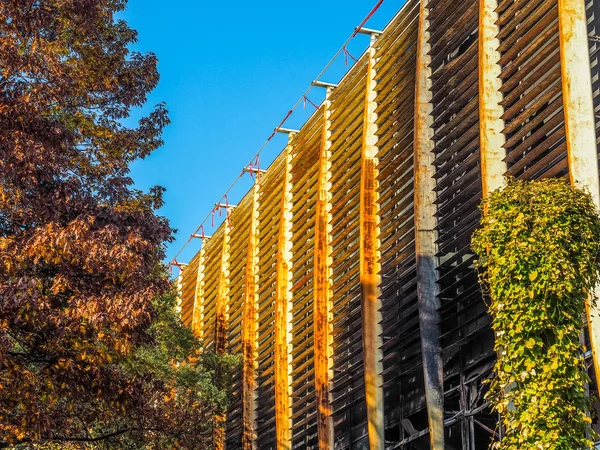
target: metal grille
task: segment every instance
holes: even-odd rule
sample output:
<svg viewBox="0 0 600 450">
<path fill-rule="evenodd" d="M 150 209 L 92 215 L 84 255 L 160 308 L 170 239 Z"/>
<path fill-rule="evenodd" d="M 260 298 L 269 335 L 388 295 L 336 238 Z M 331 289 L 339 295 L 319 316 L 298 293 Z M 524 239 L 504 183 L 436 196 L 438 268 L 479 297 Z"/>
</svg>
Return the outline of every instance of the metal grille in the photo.
<svg viewBox="0 0 600 450">
<path fill-rule="evenodd" d="M 333 378 L 332 382 L 334 433 L 337 449 L 350 448 L 368 440 L 367 429 L 362 350 L 361 309 L 361 290 L 359 272 L 359 226 L 362 117 L 364 109 L 366 74 L 366 58 L 361 58 L 331 97 L 331 139 L 332 143 L 331 178 L 332 207 L 331 211 L 333 295 L 332 299 L 333 329 Z"/>
<path fill-rule="evenodd" d="M 313 300 L 314 241 L 315 233 L 315 215 L 322 122 L 322 107 L 293 139 L 292 170 L 292 213 L 294 217 L 292 228 L 293 241 L 292 254 L 292 286 L 292 365 L 293 369 L 292 377 L 292 449 L 315 449 L 318 443 L 316 422 L 317 418 L 314 371 Z"/>
<path fill-rule="evenodd" d="M 259 208 L 259 234 L 258 325 L 257 411 L 256 409 L 258 439 L 261 444 L 261 449 L 276 449 L 275 422 L 274 363 L 274 324 L 275 304 L 276 256 L 278 241 L 278 225 L 280 221 L 282 189 L 285 164 L 285 152 L 277 158 L 266 174 L 261 178 Z"/>
<path fill-rule="evenodd" d="M 445 408 L 447 412 L 446 445 L 456 448 L 471 449 L 484 448 L 490 440 L 490 433 L 475 425 L 475 419 L 493 429 L 496 419 L 486 414 L 479 414 L 476 419 L 474 411 L 483 404 L 482 378 L 488 375 L 495 357 L 490 319 L 480 291 L 473 265 L 475 257 L 470 250 L 470 238 L 480 219 L 481 180 L 479 156 L 478 40 L 479 0 L 470 0 L 458 3 L 448 0 L 435 0 L 430 3 L 431 54 L 433 119 L 435 152 L 438 234 L 438 281 L 441 304 L 441 335 L 444 365 Z"/>
<path fill-rule="evenodd" d="M 559 176 L 567 174 L 567 164 L 562 94 L 558 24 L 558 2 L 554 0 L 540 0 L 526 1 L 506 0 L 499 3 L 500 45 L 504 102 L 505 113 L 503 117 L 506 123 L 505 127 L 508 173 L 512 176 L 529 179 L 544 176 Z"/>
<path fill-rule="evenodd" d="M 244 280 L 246 267 L 248 247 L 248 240 L 252 210 L 252 193 L 245 196 L 238 206 L 232 213 L 230 219 L 231 233 L 237 237 L 230 241 L 229 270 L 229 284 L 236 288 L 230 289 L 228 311 L 228 334 L 227 345 L 229 353 L 242 355 L 242 323 L 244 307 Z M 242 440 L 242 370 L 241 366 L 234 369 L 233 378 L 231 404 L 227 416 L 227 431 L 226 448 L 230 450 L 241 448 Z"/>
<path fill-rule="evenodd" d="M 192 323 L 194 306 L 196 294 L 196 288 L 198 271 L 200 259 L 200 254 L 198 252 L 190 262 L 181 275 L 181 285 L 179 298 L 180 298 L 181 317 L 182 321 L 186 326 L 191 327 Z"/>
<path fill-rule="evenodd" d="M 202 335 L 204 348 L 209 351 L 214 351 L 215 334 L 216 324 L 216 310 L 219 282 L 219 275 L 221 270 L 224 224 L 215 232 L 211 238 L 206 241 L 204 267 L 205 265 L 204 284 L 203 307 Z"/>
<path fill-rule="evenodd" d="M 413 169 L 413 131 L 416 58 L 416 45 L 418 26 L 419 2 L 413 1 L 408 3 L 402 11 L 391 23 L 376 43 L 377 100 L 379 161 L 380 211 L 381 275 L 383 351 L 383 378 L 385 429 L 385 439 L 388 444 L 395 443 L 409 436 L 413 426 L 419 429 L 427 428 L 427 418 L 422 414 L 425 404 L 416 291 L 415 255 Z"/>
</svg>

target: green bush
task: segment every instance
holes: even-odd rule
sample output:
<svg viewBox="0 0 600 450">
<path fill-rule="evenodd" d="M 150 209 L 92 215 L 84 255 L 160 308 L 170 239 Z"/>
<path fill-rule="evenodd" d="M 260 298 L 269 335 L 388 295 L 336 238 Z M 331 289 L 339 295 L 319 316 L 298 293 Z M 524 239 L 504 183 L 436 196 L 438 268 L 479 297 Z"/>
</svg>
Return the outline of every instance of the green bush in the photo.
<svg viewBox="0 0 600 450">
<path fill-rule="evenodd" d="M 589 381 L 584 365 L 582 348 L 579 339 L 585 320 L 586 303 L 599 279 L 600 219 L 590 195 L 556 178 L 530 182 L 511 181 L 505 189 L 494 192 L 483 203 L 482 207 L 486 213 L 481 228 L 474 233 L 471 246 L 480 257 L 476 264 L 481 273 L 481 283 L 491 299 L 489 310 L 493 320 L 498 358 L 487 398 L 493 408 L 501 415 L 504 434 L 502 441 L 492 444 L 493 448 L 503 450 L 549 449 L 582 449 L 592 447 L 588 414 L 590 402 L 585 385 Z"/>
</svg>

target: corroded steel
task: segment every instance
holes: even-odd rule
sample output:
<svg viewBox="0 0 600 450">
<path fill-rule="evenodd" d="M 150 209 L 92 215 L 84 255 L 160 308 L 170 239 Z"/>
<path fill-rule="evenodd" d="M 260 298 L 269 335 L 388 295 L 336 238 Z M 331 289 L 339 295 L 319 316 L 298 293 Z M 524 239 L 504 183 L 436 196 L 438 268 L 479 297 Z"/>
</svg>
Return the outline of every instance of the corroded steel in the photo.
<svg viewBox="0 0 600 450">
<path fill-rule="evenodd" d="M 223 355 L 226 351 L 227 335 L 227 316 L 229 285 L 229 235 L 230 227 L 226 225 L 223 230 L 220 271 L 215 312 L 215 332 L 214 350 L 217 355 Z M 226 418 L 224 415 L 216 418 L 216 422 L 214 436 L 214 442 L 215 450 L 225 450 L 225 424 Z"/>
<path fill-rule="evenodd" d="M 290 335 L 290 328 L 291 252 L 291 221 L 290 206 L 291 200 L 290 163 L 292 148 L 291 142 L 294 135 L 290 134 L 290 141 L 285 151 L 286 157 L 281 204 L 276 262 L 275 311 L 275 328 L 274 333 L 275 347 L 274 351 L 275 381 L 275 426 L 277 449 L 286 450 L 291 449 L 291 421 L 290 398 L 290 353 L 289 349 Z"/>
<path fill-rule="evenodd" d="M 229 251 L 228 278 L 229 283 L 227 325 L 227 352 L 233 354 L 242 356 L 244 351 L 243 335 L 246 285 L 246 276 L 248 257 L 248 250 L 253 210 L 254 190 L 250 190 L 243 198 L 229 216 L 226 222 L 230 229 Z M 244 393 L 243 376 L 243 363 L 233 369 L 231 375 L 231 391 L 226 423 L 226 440 L 225 444 L 227 449 L 235 448 L 239 449 L 242 445 L 244 430 L 244 412 L 243 397 Z"/>
<path fill-rule="evenodd" d="M 500 42 L 497 37 L 499 33 L 497 7 L 498 9 L 498 0 L 479 0 L 479 104 L 480 138 L 480 152 L 482 187 L 482 193 L 483 197 L 504 185 L 507 166 L 504 161 L 506 154 L 504 147 L 506 140 L 503 133 L 504 125 L 502 118 L 504 110 L 501 104 L 503 97 L 500 91 L 502 84 L 500 77 L 501 72 L 499 48 Z"/>
<path fill-rule="evenodd" d="M 414 202 L 416 269 L 419 316 L 427 408 L 431 449 L 444 450 L 443 370 L 439 337 L 440 320 L 439 315 L 440 302 L 437 296 L 438 292 L 436 267 L 438 263 L 436 256 L 437 250 L 435 176 L 434 160 L 432 87 L 431 79 L 430 32 L 428 0 L 421 0 L 420 13 L 416 73 L 415 108 L 414 167 L 415 172 L 414 187 Z"/>
<path fill-rule="evenodd" d="M 229 286 L 229 252 L 230 226 L 224 226 L 223 230 L 220 272 L 219 276 L 215 315 L 215 353 L 221 355 L 225 353 L 227 340 L 227 317 Z"/>
<path fill-rule="evenodd" d="M 181 293 L 178 300 L 178 308 L 180 308 L 181 316 L 183 323 L 188 326 L 192 325 L 193 317 L 193 312 L 195 301 L 195 297 L 197 273 L 199 266 L 200 255 L 198 253 L 184 268 L 178 279 L 180 284 L 179 292 Z"/>
<path fill-rule="evenodd" d="M 256 411 L 255 409 L 257 439 L 261 449 L 276 449 L 275 410 L 275 365 L 274 361 L 275 347 L 274 335 L 275 331 L 275 306 L 274 297 L 277 274 L 276 256 L 278 245 L 280 216 L 283 182 L 285 174 L 287 156 L 285 152 L 278 156 L 261 178 L 259 189 L 258 220 L 258 254 L 257 293 L 258 297 L 257 312 L 257 361 Z"/>
<path fill-rule="evenodd" d="M 178 293 L 182 292 L 183 288 L 182 278 L 182 274 L 180 272 L 180 274 L 176 279 L 175 283 L 177 290 Z M 182 301 L 183 297 L 180 295 L 178 295 L 176 306 L 176 310 L 178 314 L 182 314 Z"/>
<path fill-rule="evenodd" d="M 205 269 L 204 260 L 205 256 L 204 243 L 203 241 L 202 247 L 199 252 L 198 267 L 195 290 L 191 327 L 192 331 L 197 338 L 202 341 L 203 337 L 202 333 L 203 329 L 204 287 L 204 277 Z"/>
<path fill-rule="evenodd" d="M 588 44 L 587 20 L 584 0 L 559 0 L 559 26 L 564 114 L 570 179 L 573 184 L 588 191 L 591 195 L 596 206 L 600 208 L 600 187 L 593 99 L 590 61 Z M 587 302 L 587 319 L 595 373 L 600 375 L 600 306 Z"/>
<path fill-rule="evenodd" d="M 323 107 L 321 107 L 312 116 L 293 140 L 293 149 L 291 161 L 291 184 L 292 204 L 291 213 L 295 218 L 291 226 L 292 280 L 290 311 L 292 319 L 290 347 L 291 351 L 291 363 L 295 370 L 291 372 L 292 448 L 314 448 L 318 446 L 318 401 L 316 381 L 317 373 L 317 355 L 320 350 L 316 348 L 315 335 L 324 331 L 316 327 L 314 292 L 314 260 L 316 256 L 315 242 L 317 237 L 316 221 L 319 169 L 319 159 L 321 148 L 323 117 Z"/>
<path fill-rule="evenodd" d="M 243 341 L 243 353 L 242 394 L 243 398 L 242 427 L 242 450 L 256 450 L 256 425 L 255 421 L 256 397 L 256 368 L 257 346 L 257 278 L 258 248 L 258 200 L 259 188 L 258 181 L 253 188 L 251 216 L 248 243 L 246 270 L 244 281 Z"/>
<path fill-rule="evenodd" d="M 383 416 L 383 400 L 381 388 L 381 318 L 379 312 L 381 306 L 379 286 L 380 282 L 379 249 L 378 235 L 379 229 L 377 171 L 377 127 L 375 79 L 375 49 L 374 45 L 376 37 L 372 35 L 371 44 L 367 52 L 368 58 L 362 133 L 360 204 L 360 270 L 362 321 L 362 335 L 366 401 L 369 438 L 369 449 L 374 450 L 383 450 L 385 442 Z"/>
<path fill-rule="evenodd" d="M 416 296 L 413 203 L 413 137 L 416 48 L 415 42 L 418 31 L 419 2 L 413 0 L 401 11 L 375 43 L 376 50 L 377 92 L 378 178 L 380 229 L 379 233 L 381 274 L 382 358 L 383 365 L 382 384 L 386 442 L 397 442 L 411 435 L 407 423 L 419 431 L 427 428 L 422 361 L 419 334 L 419 325 Z"/>
<path fill-rule="evenodd" d="M 498 22 L 502 72 L 501 72 L 504 114 L 502 118 L 506 125 L 503 131 L 507 139 L 505 145 L 507 153 L 508 174 L 521 179 L 533 179 L 541 177 L 565 175 L 568 169 L 562 92 L 557 0 L 540 0 L 533 2 L 500 0 L 498 9 L 499 17 Z"/>
<path fill-rule="evenodd" d="M 331 196 L 330 227 L 331 231 L 332 313 L 333 338 L 332 345 L 333 376 L 331 380 L 332 396 L 332 411 L 336 448 L 368 448 L 369 440 L 364 367 L 360 272 L 360 198 L 362 141 L 365 94 L 368 60 L 363 56 L 331 94 L 331 180 L 330 190 Z"/>
<path fill-rule="evenodd" d="M 214 232 L 212 237 L 204 243 L 205 248 L 204 259 L 203 291 L 202 302 L 203 319 L 201 323 L 201 335 L 203 339 L 202 343 L 205 350 L 216 352 L 216 348 L 217 314 L 222 303 L 219 299 L 221 294 L 219 289 L 224 288 L 222 269 L 225 227 L 224 223 Z"/>
<path fill-rule="evenodd" d="M 315 386 L 317 402 L 317 413 L 318 445 L 320 450 L 328 450 L 334 448 L 333 433 L 333 424 L 331 414 L 331 396 L 330 383 L 332 331 L 331 322 L 331 268 L 330 264 L 331 254 L 329 222 L 331 205 L 330 201 L 331 197 L 328 187 L 330 182 L 331 133 L 330 128 L 330 100 L 331 88 L 327 88 L 326 98 L 323 106 L 316 207 L 315 216 L 314 279 L 314 348 Z"/>
</svg>

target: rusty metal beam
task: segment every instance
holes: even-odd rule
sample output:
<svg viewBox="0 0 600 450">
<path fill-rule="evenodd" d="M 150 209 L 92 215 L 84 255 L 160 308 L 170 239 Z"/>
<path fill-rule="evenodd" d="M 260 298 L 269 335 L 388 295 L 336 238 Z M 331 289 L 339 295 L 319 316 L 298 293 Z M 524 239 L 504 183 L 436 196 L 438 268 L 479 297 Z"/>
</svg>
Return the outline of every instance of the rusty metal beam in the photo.
<svg viewBox="0 0 600 450">
<path fill-rule="evenodd" d="M 229 288 L 229 250 L 230 228 L 225 222 L 222 227 L 224 227 L 221 256 L 221 263 L 219 276 L 215 318 L 215 342 L 214 347 L 216 355 L 224 355 L 226 351 L 227 341 L 227 315 Z M 216 422 L 214 436 L 214 442 L 215 450 L 225 450 L 225 424 L 226 416 L 223 415 L 216 418 Z"/>
<path fill-rule="evenodd" d="M 381 345 L 380 308 L 381 304 L 379 286 L 380 282 L 379 245 L 378 235 L 379 227 L 378 207 L 377 156 L 376 94 L 375 87 L 375 44 L 376 36 L 371 35 L 371 44 L 368 50 L 368 61 L 363 122 L 361 165 L 360 208 L 360 277 L 362 297 L 363 353 L 366 401 L 370 450 L 383 450 L 385 442 L 384 437 L 383 399 L 381 385 L 382 361 Z"/>
<path fill-rule="evenodd" d="M 291 291 L 291 247 L 292 243 L 291 228 L 291 164 L 292 142 L 295 133 L 290 133 L 286 153 L 285 171 L 282 189 L 282 196 L 278 240 L 278 250 L 276 260 L 277 272 L 275 291 L 275 347 L 274 351 L 275 379 L 275 419 L 277 450 L 291 450 L 291 423 L 290 390 L 291 382 L 290 351 L 289 347 L 291 326 L 290 313 Z"/>
<path fill-rule="evenodd" d="M 419 317 L 423 365 L 430 436 L 430 448 L 434 450 L 444 450 L 443 371 L 440 344 L 440 302 L 438 298 L 436 244 L 437 238 L 435 212 L 435 173 L 433 147 L 433 129 L 430 57 L 429 28 L 429 0 L 422 0 L 420 6 L 419 29 L 418 35 L 415 104 L 414 166 L 415 170 L 414 193 L 415 242 Z"/>
<path fill-rule="evenodd" d="M 600 208 L 600 188 L 593 99 L 587 28 L 587 20 L 584 0 L 558 0 L 559 16 L 559 31 L 561 68 L 566 137 L 570 178 L 572 184 L 588 191 L 591 195 L 596 206 Z M 587 307 L 587 318 L 595 372 L 598 377 L 600 373 L 600 305 L 593 306 L 589 301 Z"/>
<path fill-rule="evenodd" d="M 314 323 L 314 351 L 315 383 L 317 406 L 317 422 L 319 450 L 326 450 L 333 449 L 334 445 L 333 423 L 332 419 L 330 382 L 332 365 L 332 335 L 331 312 L 331 269 L 330 222 L 331 195 L 329 191 L 330 182 L 331 152 L 330 110 L 331 102 L 329 98 L 332 88 L 328 87 L 323 109 L 323 118 L 321 142 L 320 147 L 315 226 L 314 273 Z"/>
<path fill-rule="evenodd" d="M 227 315 L 229 288 L 229 249 L 230 227 L 224 224 L 224 228 L 221 255 L 221 263 L 218 286 L 218 290 L 216 306 L 215 333 L 215 354 L 222 355 L 226 352 L 227 338 Z"/>
<path fill-rule="evenodd" d="M 177 276 L 175 284 L 176 284 L 177 295 L 176 306 L 176 311 L 181 317 L 182 313 L 182 306 L 181 308 L 182 302 L 183 280 L 183 272 L 179 272 L 181 273 Z"/>
<path fill-rule="evenodd" d="M 203 341 L 203 327 L 204 305 L 204 289 L 205 259 L 205 253 L 204 242 L 203 240 L 199 257 L 197 277 L 194 299 L 194 303 L 192 319 L 192 331 L 198 340 Z"/>
<path fill-rule="evenodd" d="M 491 192 L 504 186 L 507 166 L 504 161 L 506 154 L 504 147 L 506 140 L 502 131 L 504 127 L 503 115 L 505 110 L 501 105 L 503 98 L 501 90 L 502 85 L 499 47 L 501 43 L 497 37 L 499 33 L 497 7 L 498 9 L 498 0 L 480 0 L 479 5 L 479 109 L 480 131 L 480 153 L 482 184 L 482 194 L 484 198 Z"/>
<path fill-rule="evenodd" d="M 600 207 L 600 197 L 594 111 L 588 42 L 586 13 L 584 0 L 559 0 L 559 26 L 563 96 L 567 147 L 569 164 L 569 170 L 572 183 L 590 192 L 596 205 Z"/>
<path fill-rule="evenodd" d="M 256 450 L 256 419 L 255 415 L 256 403 L 256 391 L 257 341 L 257 304 L 258 300 L 257 287 L 258 240 L 258 212 L 259 180 L 253 187 L 253 199 L 248 244 L 248 249 L 244 282 L 243 340 L 242 397 L 242 450 Z"/>
</svg>

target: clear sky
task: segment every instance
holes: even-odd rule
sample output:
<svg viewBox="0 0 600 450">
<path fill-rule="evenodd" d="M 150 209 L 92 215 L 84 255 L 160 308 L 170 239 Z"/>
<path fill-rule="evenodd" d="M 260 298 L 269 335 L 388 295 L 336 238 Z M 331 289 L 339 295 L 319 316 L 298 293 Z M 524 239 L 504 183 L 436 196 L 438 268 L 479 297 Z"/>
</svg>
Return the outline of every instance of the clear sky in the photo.
<svg viewBox="0 0 600 450">
<path fill-rule="evenodd" d="M 158 56 L 161 82 L 150 98 L 149 106 L 165 100 L 173 123 L 164 131 L 165 146 L 145 160 L 134 165 L 132 175 L 139 189 L 162 184 L 167 190 L 165 197 L 166 205 L 160 211 L 178 231 L 175 242 L 170 245 L 167 257 L 171 259 L 216 203 L 317 75 L 378 1 L 332 0 L 328 1 L 308 0 L 292 2 L 270 0 L 250 2 L 235 0 L 227 2 L 208 2 L 204 0 L 129 0 L 129 7 L 122 16 L 140 34 L 136 50 L 153 52 Z M 383 28 L 401 7 L 405 0 L 386 0 L 366 26 L 377 29 Z M 264 169 L 283 148 L 286 140 L 285 136 L 276 136 L 262 153 L 261 164 Z M 342 55 L 322 79 L 336 83 L 348 69 Z M 302 104 L 285 125 L 298 129 L 314 109 L 310 104 L 304 111 Z M 235 204 L 251 186 L 251 180 L 247 174 L 231 193 L 230 202 Z M 357 58 L 368 45 L 368 35 L 358 35 L 347 48 Z M 197 239 L 181 254 L 180 262 L 187 262 L 199 249 L 201 243 Z M 323 99 L 323 90 L 316 89 L 308 97 L 318 105 Z M 205 233 L 211 234 L 210 219 Z"/>
</svg>

